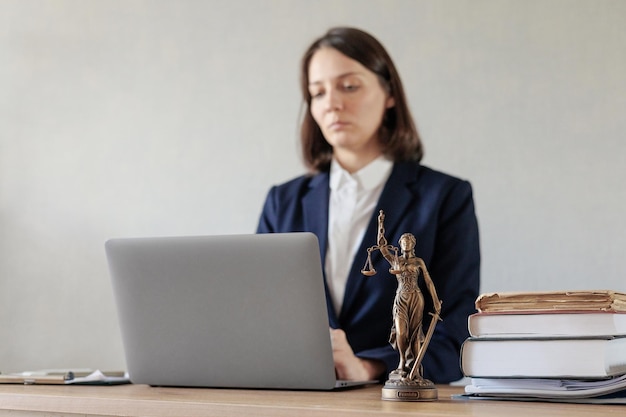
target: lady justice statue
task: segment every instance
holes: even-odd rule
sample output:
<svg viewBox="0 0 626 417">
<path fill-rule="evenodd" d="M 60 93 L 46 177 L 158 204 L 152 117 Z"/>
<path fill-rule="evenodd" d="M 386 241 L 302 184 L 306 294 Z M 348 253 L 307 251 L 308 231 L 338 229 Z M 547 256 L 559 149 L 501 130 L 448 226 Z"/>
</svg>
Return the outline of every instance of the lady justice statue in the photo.
<svg viewBox="0 0 626 417">
<path fill-rule="evenodd" d="M 371 257 L 372 251 L 379 250 L 390 265 L 390 273 L 396 276 L 398 284 L 393 307 L 393 324 L 390 336 L 390 343 L 399 352 L 400 360 L 397 369 L 391 372 L 382 390 L 382 398 L 387 400 L 410 401 L 423 401 L 436 400 L 438 396 L 436 387 L 430 380 L 423 378 L 421 363 L 437 322 L 440 318 L 441 304 L 430 276 L 423 260 L 415 255 L 414 250 L 416 243 L 415 237 L 409 233 L 403 234 L 398 241 L 402 253 L 398 257 L 398 248 L 388 244 L 385 235 L 384 224 L 385 213 L 381 209 L 378 218 L 378 228 L 377 245 L 369 247 L 367 260 L 362 273 L 371 277 L 377 273 L 372 265 Z M 424 299 L 418 285 L 420 270 L 433 302 L 434 312 L 427 333 L 423 333 L 422 327 Z"/>
</svg>

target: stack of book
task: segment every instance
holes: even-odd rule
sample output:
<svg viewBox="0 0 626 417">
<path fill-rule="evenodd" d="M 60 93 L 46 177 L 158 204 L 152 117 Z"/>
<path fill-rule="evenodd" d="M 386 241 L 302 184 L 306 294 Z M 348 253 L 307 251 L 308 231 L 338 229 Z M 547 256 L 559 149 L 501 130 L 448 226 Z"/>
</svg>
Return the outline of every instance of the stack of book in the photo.
<svg viewBox="0 0 626 417">
<path fill-rule="evenodd" d="M 471 384 L 465 387 L 466 396 L 477 398 L 539 399 L 561 401 L 626 403 L 626 294 L 613 291 L 517 292 L 482 294 L 476 301 L 477 313 L 469 317 L 468 322 L 470 336 L 464 343 L 461 353 L 461 367 L 465 375 L 471 378 Z"/>
</svg>

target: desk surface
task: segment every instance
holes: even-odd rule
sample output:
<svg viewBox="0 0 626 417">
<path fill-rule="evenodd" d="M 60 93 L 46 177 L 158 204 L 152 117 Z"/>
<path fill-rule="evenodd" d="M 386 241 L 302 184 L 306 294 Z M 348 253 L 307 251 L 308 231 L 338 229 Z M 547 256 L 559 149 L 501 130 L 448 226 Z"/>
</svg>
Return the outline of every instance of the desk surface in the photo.
<svg viewBox="0 0 626 417">
<path fill-rule="evenodd" d="M 63 416 L 73 414 L 89 416 L 225 416 L 369 416 L 405 416 L 418 414 L 422 416 L 466 416 L 470 415 L 506 417 L 549 416 L 577 417 L 625 415 L 626 407 L 617 405 L 585 405 L 526 402 L 472 400 L 453 400 L 450 395 L 461 393 L 462 387 L 439 386 L 439 400 L 432 402 L 402 402 L 384 401 L 380 399 L 381 385 L 335 392 L 321 392 L 178 388 L 151 387 L 143 385 L 98 386 L 4 385 L 0 388 L 0 416 Z"/>
</svg>

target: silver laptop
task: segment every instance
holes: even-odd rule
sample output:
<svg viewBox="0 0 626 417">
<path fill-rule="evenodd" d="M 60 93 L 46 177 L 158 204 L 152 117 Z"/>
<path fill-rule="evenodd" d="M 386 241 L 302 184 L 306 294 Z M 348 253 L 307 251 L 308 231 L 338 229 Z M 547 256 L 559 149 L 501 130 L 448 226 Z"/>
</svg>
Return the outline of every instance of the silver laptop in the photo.
<svg viewBox="0 0 626 417">
<path fill-rule="evenodd" d="M 377 382 L 373 381 L 349 382 L 336 380 L 333 362 L 318 242 L 315 235 L 310 233 L 178 237 L 128 238 L 107 240 L 105 246 L 117 308 L 128 371 L 132 382 L 160 386 L 214 387 L 325 390 Z"/>
</svg>

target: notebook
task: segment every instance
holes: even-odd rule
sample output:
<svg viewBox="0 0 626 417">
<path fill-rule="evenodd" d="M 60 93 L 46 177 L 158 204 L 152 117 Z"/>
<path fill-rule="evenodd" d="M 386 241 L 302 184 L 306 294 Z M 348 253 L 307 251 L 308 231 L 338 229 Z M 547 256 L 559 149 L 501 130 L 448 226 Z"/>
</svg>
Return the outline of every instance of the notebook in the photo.
<svg viewBox="0 0 626 417">
<path fill-rule="evenodd" d="M 133 238 L 119 238 L 108 240 L 105 246 L 129 377 L 132 382 L 160 386 L 213 387 L 311 390 L 327 390 L 378 382 L 374 381 L 337 381 L 335 376 L 318 242 L 313 233 Z"/>
</svg>

